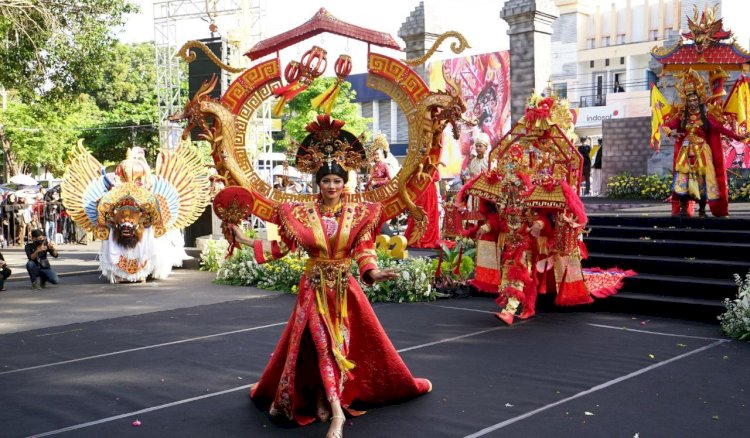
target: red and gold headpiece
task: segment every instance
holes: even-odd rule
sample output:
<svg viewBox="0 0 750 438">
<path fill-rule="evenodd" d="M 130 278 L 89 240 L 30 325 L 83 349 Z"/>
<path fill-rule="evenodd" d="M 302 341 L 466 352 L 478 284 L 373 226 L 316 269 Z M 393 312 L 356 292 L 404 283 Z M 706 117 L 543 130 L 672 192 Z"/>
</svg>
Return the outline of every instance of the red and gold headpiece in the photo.
<svg viewBox="0 0 750 438">
<path fill-rule="evenodd" d="M 303 172 L 315 174 L 324 166 L 333 169 L 336 165 L 346 171 L 358 169 L 366 163 L 366 155 L 360 139 L 349 132 L 341 129 L 345 125 L 344 121 L 333 119 L 327 114 L 322 114 L 305 128 L 309 133 L 300 145 L 296 154 L 296 167 Z"/>
<path fill-rule="evenodd" d="M 695 94 L 699 97 L 701 103 L 706 103 L 707 95 L 707 91 L 706 82 L 699 72 L 692 69 L 689 69 L 684 72 L 678 73 L 674 73 L 678 80 L 675 86 L 675 88 L 681 100 L 685 101 L 688 95 Z"/>
</svg>

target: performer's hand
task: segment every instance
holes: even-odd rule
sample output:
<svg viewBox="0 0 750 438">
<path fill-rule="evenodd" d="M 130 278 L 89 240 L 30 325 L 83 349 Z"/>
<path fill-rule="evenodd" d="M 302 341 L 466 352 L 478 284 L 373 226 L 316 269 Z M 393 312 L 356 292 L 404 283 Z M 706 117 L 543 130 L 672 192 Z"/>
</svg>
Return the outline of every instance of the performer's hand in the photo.
<svg viewBox="0 0 750 438">
<path fill-rule="evenodd" d="M 491 229 L 489 225 L 489 224 L 484 223 L 478 230 L 478 234 L 484 234 L 489 233 Z"/>
<path fill-rule="evenodd" d="M 369 276 L 372 283 L 394 280 L 398 278 L 399 274 L 393 269 L 381 270 L 376 269 L 369 271 Z"/>
<path fill-rule="evenodd" d="M 543 224 L 542 223 L 537 221 L 538 222 L 534 222 L 530 229 L 530 234 L 534 237 L 539 237 L 542 229 L 543 228 Z"/>
</svg>

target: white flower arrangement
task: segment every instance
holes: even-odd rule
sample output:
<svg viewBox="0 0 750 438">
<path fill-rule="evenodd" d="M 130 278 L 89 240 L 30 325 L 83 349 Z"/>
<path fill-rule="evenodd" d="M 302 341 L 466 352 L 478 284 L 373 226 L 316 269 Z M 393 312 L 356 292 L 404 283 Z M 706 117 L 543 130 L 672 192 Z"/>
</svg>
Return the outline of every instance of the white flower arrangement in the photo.
<svg viewBox="0 0 750 438">
<path fill-rule="evenodd" d="M 718 317 L 721 324 L 722 331 L 731 338 L 742 341 L 750 340 L 750 271 L 743 280 L 738 274 L 733 275 L 735 282 L 738 286 L 738 294 L 735 300 L 725 299 L 724 302 L 727 311 Z"/>
<path fill-rule="evenodd" d="M 228 242 L 225 240 L 219 240 L 209 239 L 201 252 L 200 259 L 200 269 L 213 272 L 217 272 L 219 270 L 220 266 L 224 260 L 224 257 L 228 249 Z"/>
</svg>

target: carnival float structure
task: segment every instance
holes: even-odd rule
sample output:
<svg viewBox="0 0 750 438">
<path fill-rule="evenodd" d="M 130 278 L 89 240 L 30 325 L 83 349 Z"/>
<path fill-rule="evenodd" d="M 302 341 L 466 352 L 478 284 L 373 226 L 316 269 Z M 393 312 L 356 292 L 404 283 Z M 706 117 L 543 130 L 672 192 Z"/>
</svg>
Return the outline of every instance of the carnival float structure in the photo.
<svg viewBox="0 0 750 438">
<path fill-rule="evenodd" d="M 727 169 L 733 165 L 744 167 L 750 157 L 747 153 L 747 145 L 741 141 L 747 134 L 747 120 L 750 115 L 750 81 L 746 75 L 750 64 L 750 53 L 736 42 L 731 31 L 723 29 L 723 20 L 717 16 L 718 6 L 706 7 L 701 13 L 694 5 L 693 16 L 687 19 L 689 31 L 682 34 L 677 44 L 671 47 L 653 47 L 651 54 L 663 66 L 662 75 L 673 74 L 676 80 L 675 86 L 679 99 L 671 105 L 655 84 L 651 91 L 652 123 L 651 147 L 658 150 L 661 142 L 661 128 L 670 127 L 665 131 L 675 134 L 674 168 L 677 195 L 681 194 L 679 169 L 685 166 L 685 174 L 697 174 L 710 193 L 713 186 L 718 193 L 714 195 L 699 195 L 699 188 L 685 187 L 685 193 L 682 204 L 675 194 L 672 199 L 673 215 L 693 216 L 693 202 L 704 196 L 703 207 L 708 202 L 712 214 L 719 217 L 729 215 Z M 686 108 L 689 95 L 697 95 L 703 116 L 694 134 L 690 135 L 683 120 L 690 119 Z M 699 153 L 686 151 L 699 148 L 698 143 L 706 143 L 710 150 L 710 156 L 701 157 Z M 725 85 L 731 71 L 740 71 L 729 93 L 725 92 Z M 686 153 L 692 154 L 689 160 Z"/>
<path fill-rule="evenodd" d="M 407 156 L 398 174 L 387 183 L 377 188 L 347 195 L 349 200 L 379 202 L 384 206 L 381 221 L 386 221 L 408 210 L 417 223 L 417 231 L 410 236 L 411 241 L 419 240 L 426 227 L 425 214 L 413 202 L 432 181 L 432 175 L 441 153 L 443 129 L 449 124 L 453 125 L 453 132 L 458 135 L 460 123 L 475 123 L 463 117 L 466 109 L 458 87 L 450 78 L 446 78 L 447 90 L 433 92 L 411 67 L 425 62 L 445 39 L 451 37 L 459 40 L 451 45 L 455 54 L 463 51 L 468 45 L 461 35 L 455 32 L 444 33 L 425 56 L 416 60 L 400 60 L 375 52 L 376 47 L 401 50 L 392 35 L 343 22 L 322 8 L 309 20 L 300 26 L 258 43 L 244 55 L 257 62 L 240 73 L 219 100 L 211 99 L 208 94 L 216 84 L 215 80 L 205 84 L 186 105 L 183 112 L 174 116 L 172 120 L 188 120 L 187 132 L 194 127 L 201 128 L 202 137 L 210 142 L 218 179 L 234 194 L 217 196 L 221 205 L 214 209 L 223 220 L 231 222 L 252 215 L 266 221 L 271 221 L 275 205 L 289 201 L 312 202 L 316 195 L 284 193 L 268 184 L 254 168 L 248 149 L 256 146 L 247 144 L 247 128 L 252 117 L 264 101 L 277 98 L 273 111 L 278 114 L 284 105 L 327 71 L 328 55 L 324 48 L 314 45 L 298 59 L 283 64 L 279 52 L 283 49 L 303 42 L 321 33 L 330 33 L 367 43 L 367 86 L 391 96 L 405 115 L 409 128 Z M 330 112 L 340 84 L 351 71 L 351 57 L 343 53 L 333 64 L 337 82 L 312 102 L 324 113 Z M 195 58 L 194 49 L 208 50 L 200 42 L 190 41 L 179 52 L 188 62 Z M 247 208 L 240 198 L 252 201 Z M 229 67 L 218 63 L 223 68 Z"/>
</svg>

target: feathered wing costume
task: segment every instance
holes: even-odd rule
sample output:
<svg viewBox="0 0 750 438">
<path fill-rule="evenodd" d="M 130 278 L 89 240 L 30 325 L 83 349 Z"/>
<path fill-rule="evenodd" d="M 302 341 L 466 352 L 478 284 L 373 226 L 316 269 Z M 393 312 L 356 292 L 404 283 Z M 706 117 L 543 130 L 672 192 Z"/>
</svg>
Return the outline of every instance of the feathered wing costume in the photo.
<svg viewBox="0 0 750 438">
<path fill-rule="evenodd" d="M 102 165 L 79 143 L 71 153 L 62 185 L 62 193 L 66 208 L 72 219 L 102 242 L 100 254 L 100 267 L 102 274 L 112 282 L 121 281 L 143 281 L 150 275 L 156 278 L 166 278 L 174 265 L 181 265 L 184 252 L 174 244 L 177 240 L 173 234 L 194 222 L 202 213 L 209 200 L 208 170 L 194 149 L 183 147 L 173 151 L 162 151 L 157 159 L 156 171 L 152 178 L 149 172 L 140 172 L 137 177 L 132 177 L 133 171 L 118 172 L 119 179 L 116 184 L 109 180 L 104 173 Z M 142 161 L 132 157 L 120 164 L 117 169 L 132 170 L 129 161 Z"/>
</svg>

